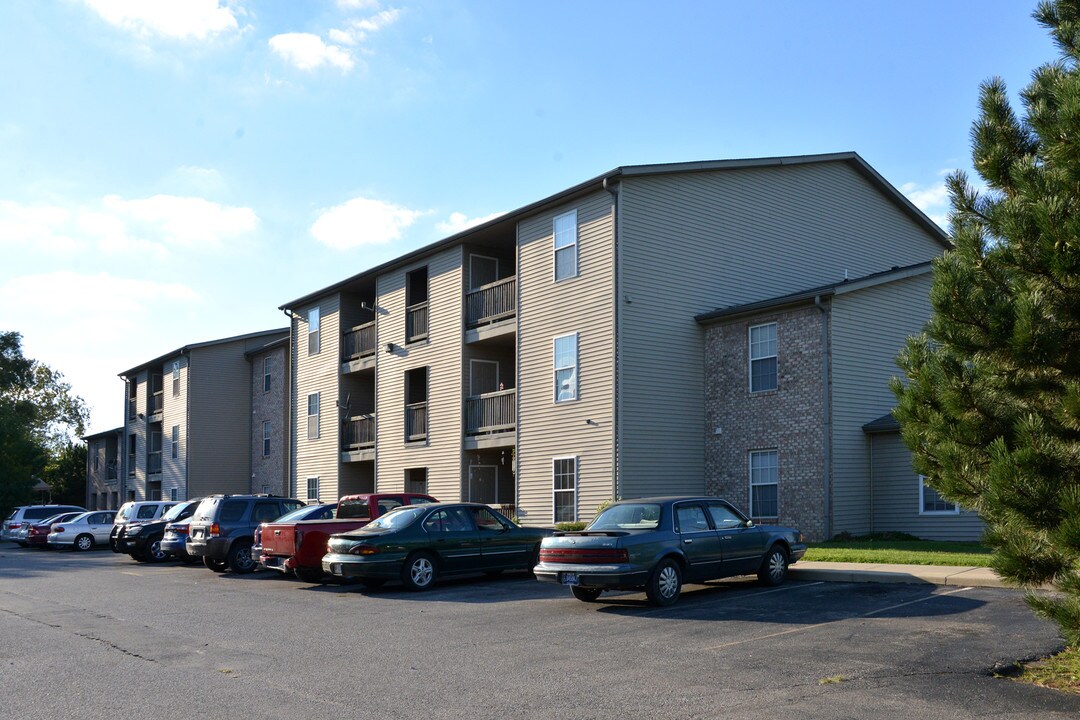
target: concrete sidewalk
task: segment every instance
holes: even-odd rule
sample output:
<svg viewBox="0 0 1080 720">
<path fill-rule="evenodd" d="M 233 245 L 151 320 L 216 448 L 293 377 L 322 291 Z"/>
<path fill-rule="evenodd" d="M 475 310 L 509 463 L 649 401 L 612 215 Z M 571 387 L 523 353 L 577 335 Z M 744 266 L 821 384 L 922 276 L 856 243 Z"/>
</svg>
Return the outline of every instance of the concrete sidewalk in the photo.
<svg viewBox="0 0 1080 720">
<path fill-rule="evenodd" d="M 789 574 L 790 579 L 819 581 L 848 582 L 911 583 L 958 586 L 991 587 L 1016 589 L 1016 586 L 1005 583 L 990 568 L 957 566 L 935 566 L 859 563 L 800 561 L 790 567 Z"/>
</svg>

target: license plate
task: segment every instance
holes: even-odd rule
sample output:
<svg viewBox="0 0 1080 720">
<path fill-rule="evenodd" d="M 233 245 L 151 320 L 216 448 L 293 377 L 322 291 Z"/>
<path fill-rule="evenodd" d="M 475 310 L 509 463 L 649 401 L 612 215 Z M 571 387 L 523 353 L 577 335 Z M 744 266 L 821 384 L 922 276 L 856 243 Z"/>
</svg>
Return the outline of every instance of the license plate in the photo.
<svg viewBox="0 0 1080 720">
<path fill-rule="evenodd" d="M 559 580 L 562 585 L 575 586 L 579 584 L 579 578 L 578 573 L 568 572 L 563 572 L 559 574 Z"/>
<path fill-rule="evenodd" d="M 331 574 L 336 575 L 341 575 L 341 567 L 342 567 L 340 563 L 332 563 L 330 567 L 331 569 Z"/>
</svg>

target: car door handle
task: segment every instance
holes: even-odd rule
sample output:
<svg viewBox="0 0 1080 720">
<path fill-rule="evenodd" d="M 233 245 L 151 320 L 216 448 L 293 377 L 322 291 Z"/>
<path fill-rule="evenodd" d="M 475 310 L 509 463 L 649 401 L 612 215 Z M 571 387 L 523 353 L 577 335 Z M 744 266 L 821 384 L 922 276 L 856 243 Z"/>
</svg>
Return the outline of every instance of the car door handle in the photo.
<svg viewBox="0 0 1080 720">
<path fill-rule="evenodd" d="M 684 539 L 683 542 L 685 544 L 692 544 L 694 540 L 690 539 Z"/>
<path fill-rule="evenodd" d="M 727 535 L 721 537 L 724 540 L 731 540 L 733 536 Z"/>
</svg>

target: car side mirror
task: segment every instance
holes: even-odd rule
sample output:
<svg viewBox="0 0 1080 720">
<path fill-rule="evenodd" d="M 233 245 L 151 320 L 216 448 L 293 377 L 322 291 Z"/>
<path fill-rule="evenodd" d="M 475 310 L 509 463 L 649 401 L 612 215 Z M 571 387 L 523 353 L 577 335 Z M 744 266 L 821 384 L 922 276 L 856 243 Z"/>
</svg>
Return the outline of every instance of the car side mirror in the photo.
<svg viewBox="0 0 1080 720">
<path fill-rule="evenodd" d="M 747 520 L 745 524 L 746 528 L 752 528 L 755 526 L 753 521 L 751 520 Z"/>
</svg>

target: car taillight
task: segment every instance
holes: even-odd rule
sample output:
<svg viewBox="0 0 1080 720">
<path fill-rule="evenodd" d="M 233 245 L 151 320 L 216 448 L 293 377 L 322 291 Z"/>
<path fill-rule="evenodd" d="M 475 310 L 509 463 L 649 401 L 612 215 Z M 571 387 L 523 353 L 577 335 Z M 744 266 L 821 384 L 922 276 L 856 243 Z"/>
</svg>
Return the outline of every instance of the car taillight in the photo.
<svg viewBox="0 0 1080 720">
<path fill-rule="evenodd" d="M 217 537 L 220 533 L 220 524 L 215 522 L 210 525 L 208 532 L 208 536 L 213 537 Z"/>
<path fill-rule="evenodd" d="M 21 522 L 10 522 L 12 523 L 8 523 L 8 529 L 10 530 L 14 530 L 19 528 L 23 525 L 22 524 Z"/>
<path fill-rule="evenodd" d="M 380 549 L 376 546 L 364 544 L 359 544 L 350 549 L 350 554 L 363 555 L 373 555 L 379 553 Z"/>
<path fill-rule="evenodd" d="M 542 548 L 540 554 L 540 562 L 591 564 L 616 564 L 629 562 L 628 549 L 622 548 Z"/>
<path fill-rule="evenodd" d="M 262 526 L 260 526 L 255 529 L 254 536 L 253 544 L 257 546 L 261 545 Z"/>
<path fill-rule="evenodd" d="M 63 527 L 58 525 L 54 525 L 52 528 L 52 532 L 64 532 L 64 528 Z"/>
<path fill-rule="evenodd" d="M 303 541 L 304 533 L 300 530 L 296 530 L 294 537 L 294 548 L 295 552 L 299 552 Z"/>
</svg>

